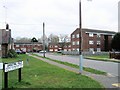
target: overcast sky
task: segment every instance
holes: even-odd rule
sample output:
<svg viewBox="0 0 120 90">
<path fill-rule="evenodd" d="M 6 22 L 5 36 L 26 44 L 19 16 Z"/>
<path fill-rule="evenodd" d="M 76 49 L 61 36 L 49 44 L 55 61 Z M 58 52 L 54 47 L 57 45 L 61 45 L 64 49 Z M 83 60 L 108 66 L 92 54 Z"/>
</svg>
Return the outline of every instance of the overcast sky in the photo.
<svg viewBox="0 0 120 90">
<path fill-rule="evenodd" d="M 79 21 L 79 0 L 0 0 L 0 28 L 5 28 L 5 20 L 10 26 L 11 31 L 12 29 L 12 36 L 13 38 L 20 37 L 28 37 L 33 38 L 31 37 L 36 37 L 38 38 L 42 36 L 42 23 L 45 22 L 45 32 L 47 36 L 52 33 L 58 35 L 62 34 L 66 34 L 70 35 L 77 27 L 78 29 Z M 82 2 L 82 27 L 85 28 L 96 29 L 114 31 L 118 32 L 118 1 L 120 1 L 120 0 L 95 0 L 89 1 L 85 0 L 81 0 Z"/>
</svg>

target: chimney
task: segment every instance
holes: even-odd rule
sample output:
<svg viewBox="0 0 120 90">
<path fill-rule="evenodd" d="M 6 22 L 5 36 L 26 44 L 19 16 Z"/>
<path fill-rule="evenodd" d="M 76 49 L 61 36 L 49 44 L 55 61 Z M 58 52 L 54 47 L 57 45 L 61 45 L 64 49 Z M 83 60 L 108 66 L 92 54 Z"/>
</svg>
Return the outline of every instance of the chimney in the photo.
<svg viewBox="0 0 120 90">
<path fill-rule="evenodd" d="M 9 29 L 9 24 L 6 24 L 6 29 Z"/>
</svg>

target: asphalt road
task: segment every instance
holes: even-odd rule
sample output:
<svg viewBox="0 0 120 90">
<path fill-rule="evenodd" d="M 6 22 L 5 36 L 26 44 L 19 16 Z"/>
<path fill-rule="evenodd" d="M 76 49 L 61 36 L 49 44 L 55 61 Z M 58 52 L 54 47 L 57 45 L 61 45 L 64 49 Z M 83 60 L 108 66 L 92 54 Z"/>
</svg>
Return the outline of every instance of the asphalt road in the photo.
<svg viewBox="0 0 120 90">
<path fill-rule="evenodd" d="M 110 76 L 115 77 L 119 76 L 118 73 L 118 63 L 111 62 L 99 61 L 84 59 L 83 60 L 83 65 L 84 67 L 88 67 L 103 71 L 104 71 L 110 74 Z M 63 55 L 59 55 L 50 53 L 46 53 L 46 57 L 47 57 L 58 60 L 65 62 L 73 63 L 74 64 L 79 65 L 79 56 L 75 56 Z M 38 53 L 38 55 L 43 56 L 43 54 L 42 53 Z"/>
</svg>

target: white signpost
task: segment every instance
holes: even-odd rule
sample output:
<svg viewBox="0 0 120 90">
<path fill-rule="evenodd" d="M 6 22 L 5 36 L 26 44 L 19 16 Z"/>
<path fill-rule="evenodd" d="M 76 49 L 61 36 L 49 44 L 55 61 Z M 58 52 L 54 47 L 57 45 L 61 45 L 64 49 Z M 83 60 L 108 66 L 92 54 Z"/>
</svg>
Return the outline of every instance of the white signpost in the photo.
<svg viewBox="0 0 120 90">
<path fill-rule="evenodd" d="M 5 64 L 4 69 L 5 72 L 7 72 L 15 70 L 23 67 L 23 61 L 19 61 L 17 62 Z"/>
<path fill-rule="evenodd" d="M 0 63 L 0 70 L 4 69 L 3 68 L 3 63 Z"/>
<path fill-rule="evenodd" d="M 8 88 L 8 72 L 11 71 L 18 69 L 18 80 L 20 83 L 21 79 L 21 68 L 23 68 L 23 61 L 19 61 L 17 62 L 9 63 L 5 63 L 2 65 L 1 63 L 1 69 L 3 66 L 4 74 L 4 88 Z"/>
</svg>

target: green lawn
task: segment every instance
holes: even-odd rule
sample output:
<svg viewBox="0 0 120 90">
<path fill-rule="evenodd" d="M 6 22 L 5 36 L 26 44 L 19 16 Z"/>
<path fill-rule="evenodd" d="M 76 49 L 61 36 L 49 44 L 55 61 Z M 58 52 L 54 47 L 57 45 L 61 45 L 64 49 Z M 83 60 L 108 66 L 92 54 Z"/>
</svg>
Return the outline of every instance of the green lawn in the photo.
<svg viewBox="0 0 120 90">
<path fill-rule="evenodd" d="M 109 55 L 95 55 L 97 56 L 94 55 L 92 56 L 85 56 L 86 59 L 95 60 L 102 61 L 115 62 L 120 63 L 120 60 L 114 60 L 109 58 Z"/>
<path fill-rule="evenodd" d="M 103 88 L 102 84 L 101 86 L 97 81 L 95 81 L 92 79 L 86 76 L 77 74 L 76 73 L 65 70 L 53 65 L 47 63 L 42 61 L 26 55 L 21 55 L 17 58 L 12 59 L 10 58 L 6 59 L 2 59 L 4 63 L 5 62 L 11 62 L 16 61 L 20 59 L 24 61 L 24 68 L 22 70 L 22 80 L 19 84 L 19 82 L 17 82 L 17 70 L 10 72 L 9 73 L 9 88 Z M 29 58 L 29 66 L 26 62 L 26 59 Z"/>
</svg>

